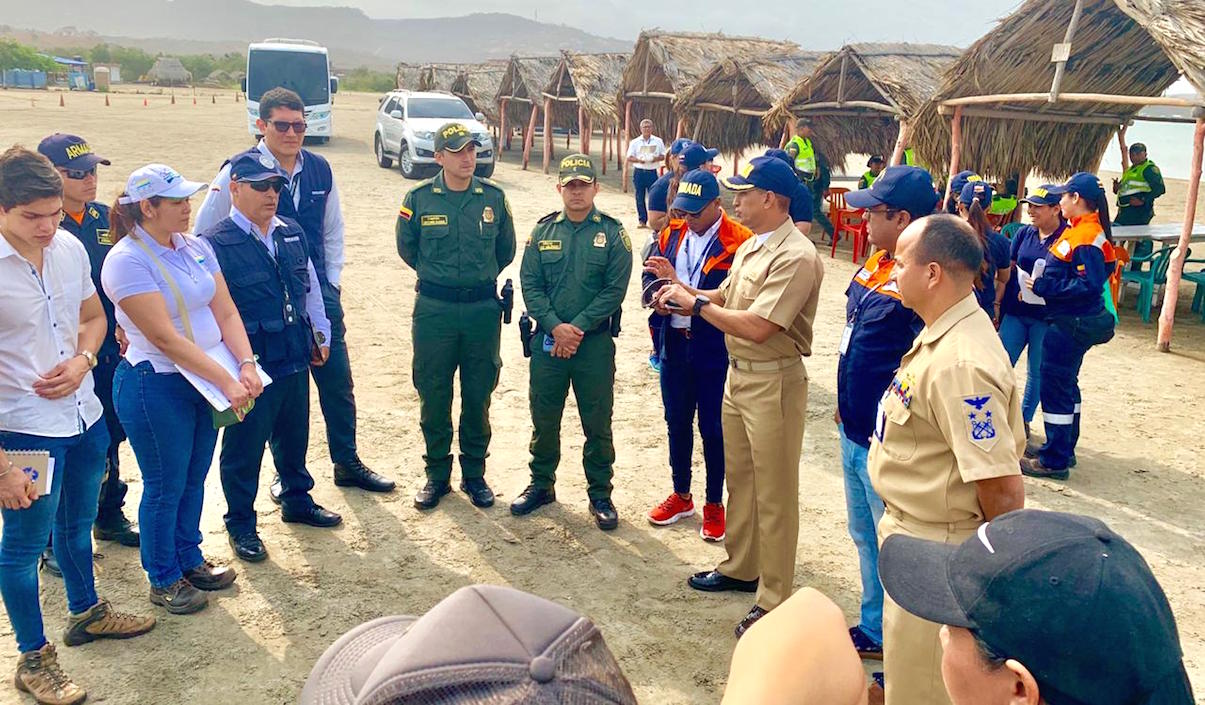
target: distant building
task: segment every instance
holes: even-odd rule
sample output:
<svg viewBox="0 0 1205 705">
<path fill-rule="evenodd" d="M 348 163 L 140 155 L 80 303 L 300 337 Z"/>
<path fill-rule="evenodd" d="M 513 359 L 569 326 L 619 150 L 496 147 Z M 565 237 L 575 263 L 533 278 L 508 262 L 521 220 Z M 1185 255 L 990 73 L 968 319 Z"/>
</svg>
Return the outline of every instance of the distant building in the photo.
<svg viewBox="0 0 1205 705">
<path fill-rule="evenodd" d="M 178 58 L 172 57 L 159 57 L 151 68 L 146 77 L 152 84 L 169 86 L 178 85 L 189 85 L 192 81 L 192 75 L 182 64 Z"/>
</svg>

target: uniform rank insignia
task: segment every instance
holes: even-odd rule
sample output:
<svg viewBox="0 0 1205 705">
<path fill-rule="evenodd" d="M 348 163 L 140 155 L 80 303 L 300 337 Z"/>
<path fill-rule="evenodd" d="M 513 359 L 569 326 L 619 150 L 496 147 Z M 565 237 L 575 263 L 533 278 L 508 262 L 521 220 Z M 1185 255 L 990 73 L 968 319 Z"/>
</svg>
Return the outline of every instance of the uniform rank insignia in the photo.
<svg viewBox="0 0 1205 705">
<path fill-rule="evenodd" d="M 985 450 L 989 450 L 995 443 L 998 435 L 994 425 L 992 411 L 986 408 L 991 399 L 990 395 L 967 397 L 963 399 L 965 406 L 964 410 L 967 416 L 969 437 L 972 442 Z"/>
<path fill-rule="evenodd" d="M 562 248 L 562 244 L 560 240 L 543 240 L 538 242 L 538 249 L 540 252 L 549 251 L 560 251 Z"/>
<path fill-rule="evenodd" d="M 422 227 L 446 225 L 448 224 L 448 219 L 447 215 L 441 215 L 423 215 L 420 222 Z"/>
<path fill-rule="evenodd" d="M 898 375 L 893 378 L 888 391 L 896 396 L 905 408 L 909 408 L 913 397 L 912 390 L 914 379 L 911 373 L 905 373 L 902 377 Z"/>
<path fill-rule="evenodd" d="M 595 213 L 592 218 L 593 222 L 597 223 L 601 223 L 601 217 L 599 214 Z"/>
<path fill-rule="evenodd" d="M 489 206 L 484 206 L 482 213 L 482 222 L 486 224 L 491 224 L 495 222 L 495 214 L 493 209 Z"/>
<path fill-rule="evenodd" d="M 88 212 L 89 216 L 95 219 L 100 217 L 99 213 L 95 207 L 89 207 Z"/>
<path fill-rule="evenodd" d="M 628 252 L 632 251 L 631 241 L 630 238 L 626 232 L 626 230 L 621 228 L 620 233 L 620 237 L 623 244 L 625 248 Z"/>
<path fill-rule="evenodd" d="M 114 243 L 109 229 L 97 229 L 96 234 L 98 244 L 106 246 L 112 246 Z"/>
<path fill-rule="evenodd" d="M 595 236 L 593 242 L 593 246 L 597 248 L 605 248 L 607 241 L 606 235 L 602 232 L 598 232 Z"/>
<path fill-rule="evenodd" d="M 413 215 L 413 211 L 405 206 L 403 204 L 399 211 L 399 217 L 407 221 L 411 219 Z"/>
</svg>

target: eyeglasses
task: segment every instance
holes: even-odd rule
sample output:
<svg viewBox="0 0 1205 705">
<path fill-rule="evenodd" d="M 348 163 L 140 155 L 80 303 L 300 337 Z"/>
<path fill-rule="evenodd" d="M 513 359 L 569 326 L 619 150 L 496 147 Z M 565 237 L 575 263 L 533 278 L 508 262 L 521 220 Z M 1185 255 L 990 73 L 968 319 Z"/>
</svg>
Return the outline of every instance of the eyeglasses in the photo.
<svg viewBox="0 0 1205 705">
<path fill-rule="evenodd" d="M 880 214 L 884 215 L 888 218 L 893 218 L 901 211 L 897 209 L 886 208 L 884 209 L 869 209 L 866 211 L 867 215 L 874 214 Z"/>
<path fill-rule="evenodd" d="M 290 121 L 271 121 L 270 123 L 277 132 L 283 134 L 287 133 L 291 128 L 295 134 L 301 135 L 305 133 L 307 128 L 306 122 L 302 121 L 288 122 Z"/>
<path fill-rule="evenodd" d="M 261 193 L 267 192 L 269 189 L 278 194 L 282 191 L 284 184 L 283 180 L 277 179 L 270 179 L 262 181 L 248 182 L 248 185 L 254 190 Z"/>
<path fill-rule="evenodd" d="M 73 180 L 83 180 L 90 176 L 95 176 L 97 172 L 97 168 L 94 165 L 92 168 L 81 170 L 60 168 L 59 171 L 67 178 Z"/>
</svg>

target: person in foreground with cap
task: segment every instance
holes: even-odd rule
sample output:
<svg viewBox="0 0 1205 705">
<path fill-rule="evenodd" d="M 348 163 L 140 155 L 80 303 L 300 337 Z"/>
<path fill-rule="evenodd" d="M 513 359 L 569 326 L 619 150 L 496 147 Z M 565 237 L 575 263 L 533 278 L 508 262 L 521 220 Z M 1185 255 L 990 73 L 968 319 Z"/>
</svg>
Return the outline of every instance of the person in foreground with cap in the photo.
<svg viewBox="0 0 1205 705">
<path fill-rule="evenodd" d="M 984 255 L 980 240 L 969 224 L 956 216 L 941 213 L 912 222 L 898 237 L 890 281 L 897 285 L 903 305 L 913 309 L 926 325 L 901 362 L 880 403 L 868 458 L 869 476 L 886 509 L 878 527 L 881 541 L 896 533 L 945 542 L 960 542 L 986 521 L 1024 505 L 1024 489 L 1017 464 L 1024 443 L 1018 394 L 1012 367 L 988 317 L 973 294 Z M 932 705 L 947 701 L 939 678 L 938 625 L 913 617 L 887 598 L 883 609 L 886 705 Z M 881 189 L 879 182 L 865 194 Z"/>
<path fill-rule="evenodd" d="M 632 175 L 634 191 L 640 228 L 648 227 L 649 217 L 647 205 L 649 189 L 657 179 L 659 166 L 667 151 L 664 143 L 661 138 L 653 134 L 654 124 L 650 118 L 641 119 L 639 126 L 641 134 L 630 141 L 626 154 L 626 163 L 631 164 L 633 168 Z"/>
<path fill-rule="evenodd" d="M 1129 164 L 1120 179 L 1113 179 L 1112 190 L 1117 196 L 1118 210 L 1114 225 L 1147 225 L 1154 217 L 1154 201 L 1166 193 L 1166 189 L 1159 167 L 1148 158 L 1147 149 L 1143 143 L 1136 142 L 1128 148 Z M 1135 254 L 1141 255 L 1148 254 L 1153 245 L 1152 241 L 1142 241 L 1137 244 L 1146 245 L 1146 252 L 1139 252 L 1136 247 Z"/>
<path fill-rule="evenodd" d="M 883 514 L 883 503 L 871 484 L 867 462 L 879 402 L 903 356 L 924 324 L 916 313 L 903 304 L 898 286 L 890 279 L 896 263 L 893 255 L 900 235 L 910 224 L 931 214 L 938 200 L 929 172 L 916 167 L 896 166 L 886 169 L 870 188 L 847 193 L 849 207 L 865 209 L 868 240 L 876 250 L 847 286 L 846 325 L 838 350 L 837 411 L 835 418 L 840 436 L 848 528 L 858 553 L 862 588 L 860 621 L 848 631 L 859 654 L 867 658 L 882 659 L 883 629 L 882 625 L 883 593 L 877 570 L 878 550 L 877 525 Z"/>
<path fill-rule="evenodd" d="M 812 192 L 806 184 L 801 181 L 791 197 L 789 213 L 791 219 L 796 228 L 804 235 L 810 234 L 813 217 L 813 201 Z M 793 160 L 789 153 L 781 149 L 770 149 L 765 152 L 765 156 L 778 158 L 788 165 L 793 165 Z"/>
<path fill-rule="evenodd" d="M 110 213 L 114 246 L 104 263 L 101 278 L 105 291 L 114 302 L 118 325 L 125 331 L 129 343 L 114 375 L 114 402 L 142 473 L 143 491 L 139 507 L 142 564 L 150 583 L 150 601 L 176 615 L 197 612 L 208 604 L 204 591 L 228 587 L 235 578 L 234 570 L 212 564 L 202 556 L 200 522 L 206 481 L 217 436 L 211 404 L 181 373 L 185 369 L 220 389 L 241 416 L 264 387 L 255 371 L 251 344 L 210 244 L 186 234 L 191 211 L 189 199 L 206 184 L 188 181 L 168 166 L 153 163 L 134 171 Z M 240 364 L 238 380 L 206 353 L 223 344 Z"/>
<path fill-rule="evenodd" d="M 316 504 L 309 493 L 314 484 L 305 462 L 309 438 L 309 366 L 321 366 L 330 358 L 331 324 L 325 313 L 319 279 L 305 245 L 304 233 L 297 222 L 277 216 L 278 200 L 288 177 L 274 160 L 255 149 L 233 156 L 230 172 L 231 215 L 201 234 L 211 246 L 229 286 L 230 294 L 246 327 L 254 357 L 273 381 L 240 423 L 224 428 L 219 464 L 223 491 L 228 505 L 224 520 L 235 555 L 247 562 L 266 560 L 267 550 L 257 532 L 254 506 L 265 444 L 270 444 L 276 473 L 281 482 L 281 520 L 327 529 L 341 523 L 341 516 Z"/>
<path fill-rule="evenodd" d="M 458 589 L 421 616 L 387 616 L 354 627 L 328 647 L 310 672 L 299 699 L 300 705 L 471 705 L 485 703 L 559 703 L 581 705 L 637 705 L 632 689 L 597 627 L 587 617 L 561 605 L 508 587 L 476 584 Z"/>
<path fill-rule="evenodd" d="M 97 595 L 93 571 L 91 534 L 109 439 L 91 374 L 107 328 L 103 309 L 91 278 L 88 254 L 79 240 L 59 227 L 62 204 L 62 180 L 46 156 L 15 146 L 0 154 L 0 282 L 0 438 L 0 511 L 3 535 L 0 541 L 0 594 L 20 654 L 13 685 L 48 705 L 81 703 L 87 695 L 60 670 L 54 645 L 46 639 L 39 596 L 38 561 L 53 531 L 55 552 L 61 565 L 69 612 L 62 642 L 72 647 L 101 638 L 131 638 L 154 628 L 155 619 L 119 613 Z M 38 471 L 48 472 L 53 462 L 53 475 L 38 482 Z"/>
<path fill-rule="evenodd" d="M 647 198 L 648 226 L 655 232 L 650 237 L 650 244 L 656 240 L 658 235 L 668 223 L 669 204 L 675 195 L 670 193 L 672 181 L 687 171 L 681 164 L 680 156 L 686 148 L 695 143 L 688 138 L 677 138 L 669 147 L 665 159 L 665 171 L 649 188 Z M 651 245 L 648 251 L 641 253 L 647 259 L 651 250 Z"/>
<path fill-rule="evenodd" d="M 721 410 L 729 362 L 723 331 L 699 317 L 661 307 L 655 309 L 651 322 L 662 365 L 660 384 L 668 432 L 669 459 L 674 491 L 647 515 L 650 523 L 663 527 L 695 514 L 691 483 L 695 416 L 697 412 L 706 476 L 703 522 L 700 533 L 705 541 L 721 541 L 725 538 L 724 485 L 724 449 Z M 718 180 L 708 169 L 697 169 L 684 174 L 670 208 L 674 220 L 661 233 L 654 253 L 645 263 L 643 282 L 647 289 L 654 281 L 683 282 L 695 289 L 718 289 L 729 273 L 737 249 L 754 234 L 723 211 Z"/>
<path fill-rule="evenodd" d="M 1049 193 L 1059 195 L 1062 214 L 1070 224 L 1051 245 L 1045 256 L 1042 274 L 1024 282 L 1025 288 L 1045 300 L 1045 314 L 1049 324 L 1044 341 L 1041 368 L 1041 401 L 1046 440 L 1033 458 L 1021 462 L 1026 476 L 1060 480 L 1068 479 L 1080 433 L 1082 399 L 1078 379 L 1085 355 L 1091 347 L 1108 342 L 1114 335 L 1116 317 L 1105 304 L 1112 301 L 1107 282 L 1117 263 L 1110 240 L 1112 235 L 1107 194 L 1096 175 L 1081 172 L 1072 176 L 1066 184 L 1049 189 Z"/>
<path fill-rule="evenodd" d="M 497 293 L 497 277 L 514 260 L 516 249 L 514 222 L 505 192 L 494 182 L 475 175 L 478 142 L 462 123 L 447 123 L 435 135 L 436 160 L 442 169 L 437 175 L 416 185 L 406 195 L 396 223 L 397 251 L 406 264 L 415 269 L 418 278 L 413 316 L 413 382 L 420 399 L 420 423 L 425 443 L 425 484 L 413 501 L 418 510 L 432 510 L 451 489 L 453 379 L 459 368 L 461 381 L 461 412 L 459 426 L 461 489 L 476 507 L 492 507 L 495 495 L 484 478 L 491 434 L 489 414 L 491 396 L 499 381 L 502 312 Z"/>
<path fill-rule="evenodd" d="M 728 277 L 715 289 L 698 289 L 681 280 L 663 288 L 656 297 L 656 305 L 691 313 L 724 333 L 730 364 L 723 400 L 722 420 L 729 503 L 725 559 L 716 569 L 691 575 L 687 583 L 695 590 L 757 592 L 755 604 L 736 628 L 737 637 L 790 596 L 794 579 L 799 517 L 799 463 L 806 415 L 808 378 L 801 357 L 811 355 L 812 331 L 824 269 L 813 244 L 794 227 L 789 216 L 789 204 L 798 182 L 791 168 L 776 157 L 754 157 L 737 176 L 725 179 L 722 184 L 736 192 L 734 208 L 740 223 L 755 233 L 736 250 Z"/>
<path fill-rule="evenodd" d="M 555 500 L 555 474 L 561 457 L 560 428 L 566 395 L 572 385 L 585 436 L 582 462 L 588 484 L 589 508 L 600 530 L 612 530 L 618 526 L 618 516 L 611 499 L 615 453 L 612 430 L 615 372 L 615 336 L 619 334 L 621 306 L 632 271 L 631 242 L 620 221 L 597 209 L 594 201 L 599 189 L 593 163 L 587 155 L 575 154 L 564 157 L 559 166 L 557 189 L 565 207 L 540 219 L 526 242 L 520 273 L 524 301 L 537 328 L 530 347 L 530 404 L 533 426 L 530 467 L 531 483 L 509 506 L 513 515 L 525 515 Z"/>
<path fill-rule="evenodd" d="M 888 595 L 908 613 L 941 626 L 941 671 L 952 705 L 1190 705 L 1195 702 L 1184 664 L 1175 618 L 1160 585 L 1135 547 L 1095 518 L 1052 512 L 1022 509 L 996 517 L 959 545 L 898 535 L 886 538 L 881 550 L 881 575 Z"/>
<path fill-rule="evenodd" d="M 75 236 L 84 246 L 88 253 L 93 283 L 97 290 L 108 324 L 104 340 L 97 354 L 98 365 L 92 371 L 95 390 L 104 410 L 104 420 L 110 436 L 110 444 L 106 455 L 104 479 L 101 486 L 97 517 L 93 529 L 95 539 L 112 541 L 131 547 L 139 546 L 139 535 L 133 524 L 127 519 L 122 508 L 128 488 L 119 476 L 119 446 L 126 437 L 117 417 L 112 398 L 112 380 L 120 355 L 120 347 L 115 335 L 116 322 L 112 303 L 103 291 L 100 280 L 102 264 L 113 244 L 110 229 L 108 205 L 96 201 L 99 165 L 110 166 L 110 161 L 96 154 L 84 138 L 56 132 L 39 143 L 38 151 L 49 159 L 63 180 L 63 214 L 59 227 Z M 58 567 L 49 546 L 44 554 L 43 566 L 58 575 Z"/>
<path fill-rule="evenodd" d="M 1024 198 L 1031 224 L 1023 226 L 1014 233 L 1010 245 L 1010 265 L 1013 271 L 1007 282 L 1001 302 L 1001 321 L 999 327 L 999 335 L 1011 362 L 1015 366 L 1022 352 L 1028 348 L 1026 384 L 1022 404 L 1022 412 L 1027 443 L 1026 456 L 1037 450 L 1030 443 L 1030 427 L 1040 400 L 1040 372 L 1044 349 L 1043 343 L 1048 326 L 1046 320 L 1045 301 L 1020 284 L 1021 280 L 1030 280 L 1044 269 L 1046 256 L 1052 244 L 1061 236 L 1067 225 L 1061 214 L 1059 203 L 1060 196 L 1049 191 L 1054 185 L 1046 184 L 1034 189 Z"/>
<path fill-rule="evenodd" d="M 857 190 L 869 189 L 886 167 L 886 161 L 882 155 L 872 155 L 867 162 L 867 170 L 860 178 L 857 185 Z"/>
</svg>

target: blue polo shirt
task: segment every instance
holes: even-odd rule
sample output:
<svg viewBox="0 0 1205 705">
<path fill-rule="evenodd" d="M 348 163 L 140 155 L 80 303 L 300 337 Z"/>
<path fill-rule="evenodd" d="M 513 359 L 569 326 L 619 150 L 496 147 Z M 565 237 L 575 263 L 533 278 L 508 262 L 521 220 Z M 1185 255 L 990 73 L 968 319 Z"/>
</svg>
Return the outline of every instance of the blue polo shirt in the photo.
<svg viewBox="0 0 1205 705">
<path fill-rule="evenodd" d="M 995 277 L 998 270 L 1008 268 L 1011 262 L 1010 255 L 1010 241 L 999 233 L 993 230 L 989 230 L 987 236 L 987 245 L 984 256 L 988 266 L 982 278 L 983 288 L 975 292 L 980 304 L 990 316 L 994 318 L 994 309 L 996 289 Z"/>
<path fill-rule="evenodd" d="M 102 266 L 114 244 L 110 234 L 109 207 L 99 202 L 92 202 L 85 205 L 81 221 L 77 222 L 71 215 L 64 213 L 61 220 L 60 227 L 75 236 L 84 246 L 87 252 L 91 267 L 91 277 L 96 288 L 107 320 L 107 331 L 101 347 L 97 352 L 98 359 L 116 364 L 119 350 L 115 337 L 116 323 L 114 305 L 102 288 L 101 277 Z"/>
<path fill-rule="evenodd" d="M 650 187 L 647 193 L 647 209 L 660 212 L 668 212 L 668 194 L 673 175 L 673 171 L 665 171 Z"/>
<path fill-rule="evenodd" d="M 792 222 L 812 222 L 814 214 L 812 193 L 808 186 L 801 182 L 790 200 L 789 214 Z"/>
<path fill-rule="evenodd" d="M 1039 260 L 1044 260 L 1052 243 L 1060 236 L 1067 226 L 1066 221 L 1060 221 L 1058 228 L 1047 238 L 1043 240 L 1036 226 L 1026 225 L 1017 230 L 1011 242 L 1010 261 L 1016 263 L 1017 268 L 1032 274 L 1035 262 Z M 1044 305 L 1027 303 L 1020 301 L 1020 284 L 1015 273 L 1007 283 L 1001 309 L 1002 314 L 1031 318 L 1040 320 L 1044 319 L 1046 314 Z"/>
</svg>

